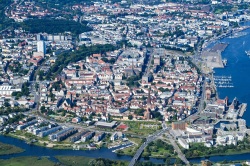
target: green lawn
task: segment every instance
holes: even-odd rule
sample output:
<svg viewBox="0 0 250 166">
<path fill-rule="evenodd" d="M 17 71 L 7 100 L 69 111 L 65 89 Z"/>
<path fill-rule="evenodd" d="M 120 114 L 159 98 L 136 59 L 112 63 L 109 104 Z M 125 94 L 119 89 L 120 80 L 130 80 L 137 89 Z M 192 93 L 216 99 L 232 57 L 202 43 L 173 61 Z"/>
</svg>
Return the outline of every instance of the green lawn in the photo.
<svg viewBox="0 0 250 166">
<path fill-rule="evenodd" d="M 24 150 L 20 148 L 9 144 L 5 144 L 0 142 L 0 155 L 10 154 L 19 153 L 23 152 Z"/>
<path fill-rule="evenodd" d="M 120 150 L 117 151 L 117 154 L 121 155 L 125 155 L 134 156 L 138 148 L 137 146 L 131 146 L 131 147 Z"/>
<path fill-rule="evenodd" d="M 152 122 L 138 121 L 123 121 L 123 123 L 124 123 L 129 126 L 129 127 L 128 131 L 124 132 L 127 134 L 137 135 L 144 136 L 148 136 L 148 135 L 153 133 L 159 129 L 158 127 L 158 129 L 152 128 L 148 128 L 142 125 L 158 125 L 159 127 L 161 126 L 160 123 L 156 122 Z"/>
<path fill-rule="evenodd" d="M 141 138 L 131 137 L 127 137 L 129 140 L 139 145 L 142 143 L 142 139 Z"/>
<path fill-rule="evenodd" d="M 174 153 L 174 149 L 172 145 L 163 141 L 159 139 L 153 142 L 149 143 L 147 147 L 144 150 L 142 154 L 142 156 L 149 157 L 149 156 L 152 157 L 161 158 L 172 157 L 176 157 L 176 155 Z"/>
<path fill-rule="evenodd" d="M 5 160 L 0 160 L 0 165 L 3 166 L 53 166 L 56 164 L 51 161 L 50 161 L 46 158 L 45 157 L 41 158 L 35 157 L 16 157 L 18 158 L 13 158 Z"/>
</svg>

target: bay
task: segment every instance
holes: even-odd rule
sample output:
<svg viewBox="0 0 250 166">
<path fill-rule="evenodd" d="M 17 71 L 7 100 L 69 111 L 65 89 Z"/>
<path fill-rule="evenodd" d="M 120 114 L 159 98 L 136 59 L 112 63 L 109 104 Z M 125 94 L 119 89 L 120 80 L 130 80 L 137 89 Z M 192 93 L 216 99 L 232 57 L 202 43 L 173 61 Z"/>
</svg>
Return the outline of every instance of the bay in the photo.
<svg viewBox="0 0 250 166">
<path fill-rule="evenodd" d="M 242 118 L 246 120 L 247 126 L 250 126 L 250 108 L 249 110 L 250 102 L 250 58 L 245 52 L 245 51 L 250 50 L 250 29 L 248 29 L 243 31 L 243 32 L 247 32 L 248 34 L 244 36 L 236 38 L 225 38 L 220 40 L 220 42 L 224 42 L 229 44 L 228 46 L 222 54 L 222 58 L 226 58 L 227 60 L 227 66 L 224 68 L 218 69 L 214 69 L 215 73 L 214 75 L 217 76 L 231 76 L 234 87 L 232 88 L 217 88 L 217 92 L 219 96 L 219 98 L 223 99 L 227 96 L 228 96 L 230 101 L 232 101 L 235 96 L 238 99 L 240 103 L 247 103 L 248 107 Z M 249 24 L 250 26 L 250 23 L 246 23 Z"/>
</svg>

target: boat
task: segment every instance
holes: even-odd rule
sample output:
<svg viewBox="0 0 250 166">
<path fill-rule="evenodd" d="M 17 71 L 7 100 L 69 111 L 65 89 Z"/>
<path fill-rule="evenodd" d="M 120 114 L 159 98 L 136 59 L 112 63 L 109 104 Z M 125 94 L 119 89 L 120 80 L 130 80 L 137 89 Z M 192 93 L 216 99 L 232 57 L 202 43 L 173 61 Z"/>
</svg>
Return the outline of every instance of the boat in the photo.
<svg viewBox="0 0 250 166">
<path fill-rule="evenodd" d="M 250 50 L 246 51 L 245 52 L 249 57 L 250 55 Z"/>
<path fill-rule="evenodd" d="M 223 59 L 222 62 L 225 68 L 226 65 L 227 67 L 227 59 Z"/>
</svg>

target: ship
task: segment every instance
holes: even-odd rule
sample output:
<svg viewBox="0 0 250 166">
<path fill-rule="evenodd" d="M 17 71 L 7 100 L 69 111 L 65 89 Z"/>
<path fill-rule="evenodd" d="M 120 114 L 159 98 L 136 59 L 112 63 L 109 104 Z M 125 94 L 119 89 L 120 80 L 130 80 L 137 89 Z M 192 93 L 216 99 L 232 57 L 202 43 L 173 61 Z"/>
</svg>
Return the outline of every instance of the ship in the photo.
<svg viewBox="0 0 250 166">
<path fill-rule="evenodd" d="M 246 51 L 245 52 L 249 57 L 250 55 L 250 50 Z"/>
</svg>

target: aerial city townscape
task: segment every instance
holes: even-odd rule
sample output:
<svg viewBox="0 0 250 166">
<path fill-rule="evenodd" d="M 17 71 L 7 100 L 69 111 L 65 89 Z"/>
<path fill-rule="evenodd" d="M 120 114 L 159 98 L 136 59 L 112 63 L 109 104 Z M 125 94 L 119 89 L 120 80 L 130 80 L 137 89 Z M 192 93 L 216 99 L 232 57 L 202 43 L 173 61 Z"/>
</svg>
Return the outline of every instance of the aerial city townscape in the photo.
<svg viewBox="0 0 250 166">
<path fill-rule="evenodd" d="M 250 34 L 250 1 L 245 0 L 90 0 L 0 0 L 0 134 L 0 165 L 10 165 L 14 166 L 25 165 L 41 166 L 66 165 L 106 166 L 117 165 L 131 166 L 172 165 L 250 165 L 250 124 L 247 106 L 250 102 L 249 80 L 248 76 L 250 59 Z"/>
</svg>

